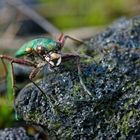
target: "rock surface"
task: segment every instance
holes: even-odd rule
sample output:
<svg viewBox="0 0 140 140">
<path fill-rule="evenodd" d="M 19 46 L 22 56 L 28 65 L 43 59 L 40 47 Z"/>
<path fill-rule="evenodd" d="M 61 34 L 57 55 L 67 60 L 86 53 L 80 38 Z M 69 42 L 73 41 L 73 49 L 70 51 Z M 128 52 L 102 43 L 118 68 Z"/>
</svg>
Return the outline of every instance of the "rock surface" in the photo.
<svg viewBox="0 0 140 140">
<path fill-rule="evenodd" d="M 62 140 L 70 139 L 71 140 L 105 140 L 112 139 L 110 140 L 123 139 L 140 139 L 140 97 L 140 32 L 140 17 L 136 17 L 129 20 L 123 18 L 114 23 L 110 26 L 102 33 L 86 41 L 87 45 L 82 51 L 90 58 L 81 58 L 81 75 L 79 75 L 76 61 L 72 59 L 62 63 L 54 72 L 49 72 L 44 69 L 44 77 L 37 83 L 44 92 L 43 95 L 33 84 L 29 84 L 21 90 L 15 100 L 15 106 L 17 114 L 21 116 L 26 122 L 41 125 L 46 132 L 55 139 Z"/>
<path fill-rule="evenodd" d="M 0 140 L 37 140 L 37 137 L 32 136 L 27 134 L 24 128 L 20 127 L 18 128 L 5 128 L 4 130 L 0 130 Z"/>
</svg>

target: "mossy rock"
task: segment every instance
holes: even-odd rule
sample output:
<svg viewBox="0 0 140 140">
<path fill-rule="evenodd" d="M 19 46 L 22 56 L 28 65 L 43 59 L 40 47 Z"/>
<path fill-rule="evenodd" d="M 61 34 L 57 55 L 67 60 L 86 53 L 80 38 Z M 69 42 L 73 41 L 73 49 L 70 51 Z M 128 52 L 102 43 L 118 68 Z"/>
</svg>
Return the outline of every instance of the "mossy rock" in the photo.
<svg viewBox="0 0 140 140">
<path fill-rule="evenodd" d="M 79 74 L 76 61 L 72 59 L 62 63 L 54 72 L 47 72 L 47 64 L 44 73 L 44 77 L 37 82 L 38 86 L 44 91 L 43 95 L 33 84 L 29 84 L 21 90 L 15 100 L 15 108 L 18 115 L 19 115 L 27 122 L 42 126 L 45 131 L 51 136 L 56 139 L 67 140 L 65 139 L 75 140 L 110 139 L 139 139 L 140 121 L 139 114 L 140 96 L 139 94 L 140 90 L 140 51 L 139 47 L 140 37 L 139 30 L 140 32 L 140 18 L 136 17 L 130 20 L 122 19 L 116 22 L 102 33 L 86 41 L 89 46 L 84 49 L 85 55 L 89 55 L 89 58 L 81 58 L 80 66 L 81 74 Z"/>
</svg>

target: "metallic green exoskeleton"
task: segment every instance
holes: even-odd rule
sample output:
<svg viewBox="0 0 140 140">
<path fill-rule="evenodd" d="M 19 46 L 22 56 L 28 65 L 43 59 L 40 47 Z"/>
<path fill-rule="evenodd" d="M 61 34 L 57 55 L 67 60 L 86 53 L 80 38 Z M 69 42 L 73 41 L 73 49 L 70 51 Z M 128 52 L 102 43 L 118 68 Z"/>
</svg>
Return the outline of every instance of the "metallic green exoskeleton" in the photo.
<svg viewBox="0 0 140 140">
<path fill-rule="evenodd" d="M 42 46 L 45 50 L 45 51 L 49 53 L 50 52 L 56 52 L 60 50 L 61 50 L 62 46 L 62 43 L 61 42 L 57 42 L 51 39 L 45 38 L 37 38 L 39 39 L 35 39 L 30 41 L 26 43 L 20 48 L 19 49 L 16 53 L 15 55 L 16 57 L 20 57 L 31 53 L 33 51 L 37 51 L 37 47 L 40 46 Z"/>
</svg>

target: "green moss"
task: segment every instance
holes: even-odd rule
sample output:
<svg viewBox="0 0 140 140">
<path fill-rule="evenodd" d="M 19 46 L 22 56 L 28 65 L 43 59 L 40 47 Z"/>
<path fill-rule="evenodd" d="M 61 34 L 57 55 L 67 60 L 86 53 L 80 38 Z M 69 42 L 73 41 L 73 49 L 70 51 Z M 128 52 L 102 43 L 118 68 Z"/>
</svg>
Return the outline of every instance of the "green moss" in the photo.
<svg viewBox="0 0 140 140">
<path fill-rule="evenodd" d="M 80 92 L 81 88 L 81 85 L 80 84 L 76 84 L 73 86 L 74 92 L 74 94 L 78 92 Z"/>
<path fill-rule="evenodd" d="M 130 106 L 134 104 L 135 101 L 136 103 L 136 101 L 139 97 L 139 95 L 134 95 L 134 97 L 132 97 L 124 104 L 124 108 L 127 110 L 128 110 Z"/>
<path fill-rule="evenodd" d="M 56 128 L 54 129 L 59 129 L 62 125 L 60 122 L 57 122 L 53 123 L 52 127 Z"/>
<path fill-rule="evenodd" d="M 73 108 L 71 106 L 67 105 L 68 106 L 65 105 L 63 109 L 63 112 L 68 115 L 69 113 L 70 115 L 73 111 Z"/>
<path fill-rule="evenodd" d="M 118 127 L 121 131 L 121 133 L 126 135 L 127 137 L 129 133 L 129 132 L 134 129 L 129 125 L 131 119 L 135 114 L 136 116 L 136 114 L 135 110 L 132 110 L 130 111 L 125 114 L 124 115 L 121 119 L 119 125 L 118 123 Z"/>
</svg>

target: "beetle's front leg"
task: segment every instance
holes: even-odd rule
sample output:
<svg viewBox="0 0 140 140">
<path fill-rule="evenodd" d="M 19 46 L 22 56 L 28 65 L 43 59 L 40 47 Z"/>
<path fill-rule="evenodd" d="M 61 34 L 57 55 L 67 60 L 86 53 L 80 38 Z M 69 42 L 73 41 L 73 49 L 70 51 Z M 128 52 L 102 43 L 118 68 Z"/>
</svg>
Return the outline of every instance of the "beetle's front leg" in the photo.
<svg viewBox="0 0 140 140">
<path fill-rule="evenodd" d="M 22 59 L 14 58 L 10 56 L 6 55 L 0 55 L 0 58 L 4 67 L 5 71 L 5 75 L 7 75 L 8 71 L 6 65 L 4 61 L 4 59 L 10 61 L 11 66 L 12 70 L 12 74 L 11 72 L 12 76 L 12 86 L 14 90 L 16 86 L 15 82 L 14 75 L 13 63 L 22 64 L 23 65 L 36 67 L 36 63 L 35 65 L 32 61 Z"/>
<path fill-rule="evenodd" d="M 39 73 L 43 66 L 44 65 L 41 66 L 40 64 L 40 67 L 34 68 L 31 72 L 29 76 L 30 81 L 37 87 L 42 94 L 46 100 L 48 100 L 51 106 L 53 112 L 56 113 L 55 109 L 53 108 L 55 108 L 53 104 L 53 102 L 56 103 L 58 102 L 54 99 L 53 95 L 52 97 L 50 97 L 46 94 L 44 92 L 33 80 L 34 77 Z M 52 102 L 52 100 L 53 100 L 53 101 Z"/>
<path fill-rule="evenodd" d="M 29 60 L 16 58 L 6 55 L 0 55 L 0 59 L 3 60 L 4 59 L 10 61 L 14 62 L 12 63 L 22 64 L 23 65 L 36 67 L 36 63 L 33 62 Z"/>
<path fill-rule="evenodd" d="M 34 68 L 31 72 L 29 76 L 29 80 L 40 90 L 43 95 L 45 94 L 42 90 L 33 80 L 34 77 L 40 72 L 41 68 L 42 67 L 36 67 L 38 68 Z"/>
</svg>

